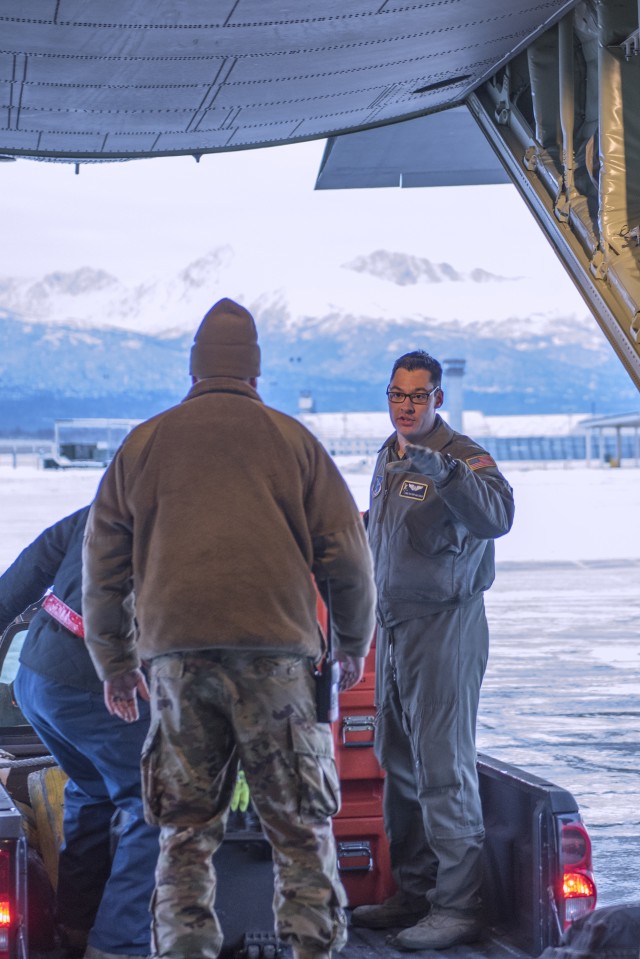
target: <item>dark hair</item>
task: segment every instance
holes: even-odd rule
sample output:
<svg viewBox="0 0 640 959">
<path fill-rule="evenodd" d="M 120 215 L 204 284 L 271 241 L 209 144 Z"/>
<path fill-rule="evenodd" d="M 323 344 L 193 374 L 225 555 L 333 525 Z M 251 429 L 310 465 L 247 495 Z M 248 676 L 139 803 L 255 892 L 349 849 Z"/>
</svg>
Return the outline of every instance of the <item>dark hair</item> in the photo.
<svg viewBox="0 0 640 959">
<path fill-rule="evenodd" d="M 442 378 L 442 366 L 438 361 L 424 350 L 416 350 L 405 354 L 397 359 L 393 366 L 390 379 L 392 380 L 397 370 L 401 368 L 410 371 L 421 369 L 427 370 L 430 373 L 432 382 L 434 386 L 440 386 Z"/>
</svg>

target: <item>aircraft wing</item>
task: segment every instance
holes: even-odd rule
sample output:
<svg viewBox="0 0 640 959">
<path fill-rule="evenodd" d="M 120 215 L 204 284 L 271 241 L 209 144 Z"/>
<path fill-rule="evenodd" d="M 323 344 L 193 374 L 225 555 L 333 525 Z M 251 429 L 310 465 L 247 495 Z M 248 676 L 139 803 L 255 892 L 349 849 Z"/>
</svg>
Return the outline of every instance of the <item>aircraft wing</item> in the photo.
<svg viewBox="0 0 640 959">
<path fill-rule="evenodd" d="M 288 143 L 384 124 L 459 104 L 477 86 L 575 5 L 575 0 L 430 0 L 423 2 L 392 0 L 153 0 L 0 0 L 0 155 L 81 161 L 205 153 Z"/>
</svg>

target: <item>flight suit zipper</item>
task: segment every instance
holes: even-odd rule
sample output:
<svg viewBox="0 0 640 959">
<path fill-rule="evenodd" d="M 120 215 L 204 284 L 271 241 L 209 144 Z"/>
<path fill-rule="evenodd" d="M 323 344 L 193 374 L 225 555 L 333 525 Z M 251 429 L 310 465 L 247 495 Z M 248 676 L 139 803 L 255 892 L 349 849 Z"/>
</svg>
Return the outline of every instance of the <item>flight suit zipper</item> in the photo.
<svg viewBox="0 0 640 959">
<path fill-rule="evenodd" d="M 390 489 L 390 481 L 389 474 L 387 470 L 387 467 L 389 463 L 389 453 L 387 453 L 387 459 L 383 469 L 384 482 L 383 497 L 378 516 L 377 524 L 382 524 L 385 515 Z"/>
</svg>

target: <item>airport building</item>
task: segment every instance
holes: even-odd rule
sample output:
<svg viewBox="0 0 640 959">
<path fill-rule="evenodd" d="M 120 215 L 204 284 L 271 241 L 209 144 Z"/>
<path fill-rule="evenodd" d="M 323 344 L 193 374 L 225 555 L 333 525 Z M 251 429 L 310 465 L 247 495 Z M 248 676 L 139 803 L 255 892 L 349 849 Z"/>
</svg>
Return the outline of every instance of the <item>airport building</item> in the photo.
<svg viewBox="0 0 640 959">
<path fill-rule="evenodd" d="M 588 414 L 567 414 L 488 416 L 479 411 L 464 409 L 464 380 L 466 361 L 461 358 L 443 359 L 443 384 L 446 391 L 446 408 L 439 413 L 454 429 L 475 438 L 500 462 L 525 461 L 582 461 L 589 465 L 621 466 L 625 462 L 640 467 L 640 413 L 596 417 Z M 300 394 L 298 417 L 320 440 L 333 456 L 374 456 L 392 430 L 387 411 L 363 413 L 316 413 L 312 394 L 306 390 Z"/>
<path fill-rule="evenodd" d="M 486 416 L 479 410 L 440 410 L 444 420 L 482 444 L 499 462 L 522 461 L 575 461 L 594 466 L 640 465 L 640 413 L 596 417 L 585 414 L 558 414 L 527 416 Z M 35 461 L 45 468 L 103 467 L 109 462 L 120 443 L 139 420 L 79 418 L 55 421 L 54 440 L 0 439 L 0 465 Z M 301 395 L 297 418 L 316 436 L 333 456 L 370 457 L 375 455 L 392 430 L 387 411 L 315 413 L 312 395 L 307 392 Z"/>
<path fill-rule="evenodd" d="M 587 414 L 558 414 L 527 416 L 485 416 L 481 411 L 462 411 L 462 432 L 476 439 L 499 461 L 583 461 L 590 465 L 606 464 L 617 465 L 627 462 L 631 465 L 640 466 L 640 413 L 601 417 L 593 417 Z M 363 413 L 333 413 L 299 412 L 298 417 L 333 456 L 374 456 L 392 430 L 387 411 Z M 449 421 L 449 412 L 441 411 L 442 418 Z"/>
</svg>

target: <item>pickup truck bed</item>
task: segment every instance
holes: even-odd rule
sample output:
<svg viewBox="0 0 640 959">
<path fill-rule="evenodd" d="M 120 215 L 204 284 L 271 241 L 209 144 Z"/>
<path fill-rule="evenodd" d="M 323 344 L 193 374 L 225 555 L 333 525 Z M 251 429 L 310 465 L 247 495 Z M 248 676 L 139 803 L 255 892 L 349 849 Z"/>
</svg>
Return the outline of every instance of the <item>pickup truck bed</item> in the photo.
<svg viewBox="0 0 640 959">
<path fill-rule="evenodd" d="M 547 946 L 558 944 L 567 906 L 562 897 L 563 878 L 567 868 L 590 877 L 590 847 L 575 800 L 569 792 L 517 768 L 481 755 L 478 764 L 487 835 L 484 898 L 488 928 L 487 938 L 475 944 L 457 947 L 443 952 L 421 951 L 419 957 L 447 956 L 453 959 L 523 959 L 528 956 L 537 957 Z M 345 959 L 399 959 L 408 955 L 389 946 L 390 931 L 367 930 L 353 927 L 350 933 L 349 943 L 341 955 Z M 242 910 L 250 892 L 245 878 L 235 880 L 240 886 L 234 890 L 234 877 L 226 874 L 222 858 L 218 870 L 221 898 L 223 889 L 231 910 L 236 901 Z M 255 869 L 256 890 L 270 898 L 267 887 L 271 881 L 271 862 L 263 860 Z M 595 887 L 593 898 L 570 900 L 574 918 L 595 906 Z M 61 959 L 58 951 L 39 953 L 31 950 L 27 957 L 16 951 L 14 959 Z M 269 959 L 269 952 L 257 950 L 255 959 Z M 15 817 L 10 817 L 10 829 L 15 836 Z"/>
<path fill-rule="evenodd" d="M 491 931 L 487 939 L 477 944 L 455 947 L 444 952 L 424 951 L 415 954 L 418 959 L 525 959 L 526 953 L 512 946 L 497 931 Z M 340 955 L 340 959 L 407 959 L 413 954 L 392 949 L 387 943 L 388 933 L 377 931 L 352 928 L 350 933 L 349 942 Z M 58 950 L 44 952 L 31 952 L 28 959 L 63 959 L 62 951 Z M 282 949 L 282 959 L 290 959 L 290 950 Z"/>
<path fill-rule="evenodd" d="M 502 933 L 497 930 L 490 930 L 486 939 L 479 943 L 460 946 L 443 951 L 425 950 L 414 954 L 421 959 L 438 959 L 510 959 L 524 959 L 526 953 L 509 943 Z M 408 959 L 412 954 L 395 949 L 389 946 L 387 941 L 389 933 L 353 928 L 350 933 L 349 943 L 341 955 L 342 959 L 394 959 Z"/>
</svg>

